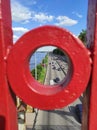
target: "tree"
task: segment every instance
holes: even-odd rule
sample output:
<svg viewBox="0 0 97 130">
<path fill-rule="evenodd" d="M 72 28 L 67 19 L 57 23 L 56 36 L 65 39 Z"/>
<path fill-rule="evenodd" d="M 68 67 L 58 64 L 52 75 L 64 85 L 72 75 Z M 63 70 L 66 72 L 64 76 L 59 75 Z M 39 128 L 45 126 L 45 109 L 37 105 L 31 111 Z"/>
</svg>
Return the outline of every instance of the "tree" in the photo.
<svg viewBox="0 0 97 130">
<path fill-rule="evenodd" d="M 83 29 L 80 33 L 78 37 L 86 46 L 86 30 Z"/>
<path fill-rule="evenodd" d="M 58 48 L 57 48 L 53 50 L 53 54 L 62 55 L 64 55 L 63 51 Z"/>
</svg>

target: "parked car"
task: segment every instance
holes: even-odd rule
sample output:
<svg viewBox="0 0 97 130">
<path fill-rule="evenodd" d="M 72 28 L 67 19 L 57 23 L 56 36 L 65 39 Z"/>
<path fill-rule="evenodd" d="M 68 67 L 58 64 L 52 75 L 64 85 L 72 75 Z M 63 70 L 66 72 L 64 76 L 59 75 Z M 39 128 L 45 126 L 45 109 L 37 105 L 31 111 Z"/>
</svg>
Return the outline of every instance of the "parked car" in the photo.
<svg viewBox="0 0 97 130">
<path fill-rule="evenodd" d="M 82 104 L 77 104 L 75 108 L 76 113 L 78 117 L 80 124 L 82 121 Z"/>
<path fill-rule="evenodd" d="M 62 69 L 60 68 L 56 69 L 59 71 Z"/>
<path fill-rule="evenodd" d="M 54 85 L 55 84 L 54 80 L 50 80 L 50 85 Z"/>
<path fill-rule="evenodd" d="M 53 79 L 55 83 L 57 83 L 61 80 L 57 77 L 54 79 Z"/>
</svg>

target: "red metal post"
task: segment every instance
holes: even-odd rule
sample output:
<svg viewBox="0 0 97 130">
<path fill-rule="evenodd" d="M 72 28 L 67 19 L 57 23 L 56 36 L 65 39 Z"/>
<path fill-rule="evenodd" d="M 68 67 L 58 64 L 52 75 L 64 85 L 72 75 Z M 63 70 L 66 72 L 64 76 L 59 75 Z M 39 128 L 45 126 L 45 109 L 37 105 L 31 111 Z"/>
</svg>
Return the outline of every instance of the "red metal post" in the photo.
<svg viewBox="0 0 97 130">
<path fill-rule="evenodd" d="M 12 46 L 12 34 L 10 6 L 10 0 L 1 0 L 0 3 L 0 104 L 1 102 L 0 109 L 0 129 L 3 130 L 17 130 L 17 120 L 16 107 L 14 98 L 15 96 L 12 91 L 8 83 L 6 69 L 7 63 L 7 56 Z M 90 94 L 89 119 L 88 130 L 96 130 L 97 128 L 96 118 L 97 112 L 97 102 L 96 104 L 97 96 L 97 81 L 96 77 L 97 73 L 97 32 L 97 0 L 89 0 L 88 13 L 88 21 L 87 34 L 88 48 L 90 48 L 92 56 L 93 62 L 92 72 L 91 77 L 92 77 L 91 82 L 91 89 Z M 59 47 L 58 44 L 55 43 L 50 42 L 52 41 L 55 41 L 50 38 L 52 38 L 51 33 L 50 35 L 49 30 L 47 36 L 49 36 L 48 39 L 48 44 L 51 43 L 51 45 L 55 45 Z M 28 96 L 28 100 L 31 100 L 32 95 L 32 89 L 31 91 L 29 87 L 27 90 L 28 92 L 26 96 Z M 75 87 L 72 91 L 71 99 L 76 97 L 74 91 L 75 93 Z M 52 99 L 51 95 L 46 95 L 48 102 L 49 96 L 51 100 Z M 73 52 L 71 56 L 72 61 L 76 59 L 73 58 L 74 53 Z M 12 58 L 10 55 L 10 59 L 8 61 L 10 63 L 12 62 Z M 66 93 L 71 91 L 69 89 L 68 91 L 64 89 L 64 92 Z M 87 63 L 90 64 L 89 57 L 87 57 L 88 61 Z M 18 43 L 16 46 L 20 46 L 23 44 Z M 78 80 L 79 75 L 78 74 L 80 73 L 76 73 L 77 74 L 76 76 Z M 14 54 L 15 48 L 14 46 L 12 54 Z M 15 90 L 17 94 L 20 88 Z M 21 95 L 24 93 L 19 93 L 21 97 L 26 95 Z M 16 53 L 21 48 L 19 47 L 17 51 L 16 49 Z M 62 96 L 58 95 L 57 97 L 57 99 Z M 80 84 L 81 84 L 83 80 L 80 80 Z M 43 44 L 43 40 L 41 45 L 46 45 L 44 44 Z M 37 101 L 39 99 L 41 98 L 37 97 Z M 12 85 L 15 80 L 10 82 L 12 82 Z M 39 37 L 40 35 L 40 29 L 39 31 Z M 33 38 L 35 33 L 35 31 L 33 34 Z M 59 32 L 58 34 L 55 36 L 59 36 Z M 77 68 L 75 63 L 75 69 Z M 33 99 L 32 101 L 31 101 L 33 106 Z M 49 42 L 49 38 L 50 39 L 52 40 Z M 70 48 L 68 45 L 67 47 L 70 49 Z M 19 87 L 17 86 L 15 86 L 15 88 Z M 12 88 L 14 87 L 14 85 L 13 84 Z M 54 104 L 52 101 L 51 104 Z M 37 42 L 37 38 L 36 36 L 36 40 Z M 86 49 L 84 48 L 82 47 L 82 49 Z M 75 84 L 76 82 L 77 80 L 75 80 Z M 9 69 L 9 72 L 10 74 L 10 70 Z M 48 28 L 49 27 L 45 28 L 48 29 Z M 61 34 L 60 38 L 62 36 Z M 29 39 L 28 37 L 27 41 Z M 61 49 L 63 47 L 62 45 Z M 66 49 L 65 47 L 64 51 Z M 89 52 L 87 51 L 86 51 L 87 53 Z M 75 53 L 76 55 L 77 53 L 77 52 Z M 24 56 L 23 53 L 22 56 Z M 42 96 L 41 100 L 43 98 Z M 63 35 L 63 30 L 62 33 Z M 31 36 L 32 38 L 32 33 Z M 31 48 L 34 49 L 36 48 Z M 22 68 L 22 63 L 21 66 Z M 11 70 L 11 67 L 9 67 L 10 68 Z M 89 69 L 90 71 L 90 66 Z M 88 83 L 88 78 L 87 81 Z M 80 92 L 80 87 L 79 90 Z M 41 106 L 44 107 L 46 106 Z"/>
<path fill-rule="evenodd" d="M 90 48 L 92 55 L 93 63 L 92 67 L 91 80 L 90 97 L 89 112 L 89 128 L 87 129 L 92 130 L 97 130 L 97 0 L 89 0 L 88 7 L 88 18 L 87 22 L 88 20 L 87 33 L 87 39 L 88 47 Z"/>
<path fill-rule="evenodd" d="M 12 45 L 12 32 L 11 21 L 10 4 L 10 0 L 0 0 L 0 130 L 17 130 L 17 119 L 16 108 L 14 98 L 14 93 L 13 95 L 7 80 L 6 69 L 7 61 L 6 63 L 7 55 L 8 53 L 10 48 Z"/>
</svg>

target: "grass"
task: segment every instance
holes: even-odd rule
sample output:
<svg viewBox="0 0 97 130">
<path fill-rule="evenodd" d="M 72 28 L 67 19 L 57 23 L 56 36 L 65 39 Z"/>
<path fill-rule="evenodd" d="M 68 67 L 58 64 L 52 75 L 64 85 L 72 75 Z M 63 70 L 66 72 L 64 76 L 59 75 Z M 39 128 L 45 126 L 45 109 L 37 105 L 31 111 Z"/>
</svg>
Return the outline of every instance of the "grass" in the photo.
<svg viewBox="0 0 97 130">
<path fill-rule="evenodd" d="M 48 56 L 46 55 L 44 59 L 43 58 L 42 63 L 37 65 L 37 81 L 43 84 L 45 79 L 47 68 L 48 60 Z M 34 77 L 35 77 L 35 70 L 34 68 L 31 72 Z"/>
<path fill-rule="evenodd" d="M 46 72 L 46 68 L 43 67 L 39 77 L 38 81 L 43 84 L 45 79 Z"/>
</svg>

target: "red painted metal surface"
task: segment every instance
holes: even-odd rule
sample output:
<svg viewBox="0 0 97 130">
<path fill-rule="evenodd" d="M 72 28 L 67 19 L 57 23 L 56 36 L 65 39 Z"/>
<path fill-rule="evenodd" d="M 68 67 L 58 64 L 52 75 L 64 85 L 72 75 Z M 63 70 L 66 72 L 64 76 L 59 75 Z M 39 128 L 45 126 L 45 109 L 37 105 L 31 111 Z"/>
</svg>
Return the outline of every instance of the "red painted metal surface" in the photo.
<svg viewBox="0 0 97 130">
<path fill-rule="evenodd" d="M 89 110 L 89 122 L 88 127 L 89 125 L 89 130 L 96 130 L 97 128 L 97 116 L 96 118 L 97 112 L 97 101 L 96 103 L 97 99 L 97 0 L 89 0 L 88 11 L 88 21 L 87 32 L 87 36 L 88 46 L 91 51 L 92 55 L 93 62 L 92 66 L 91 81 L 90 99 Z"/>
<path fill-rule="evenodd" d="M 85 89 L 89 80 L 91 69 L 91 64 L 89 54 L 90 54 L 83 44 L 78 38 L 73 36 L 71 33 L 64 29 L 58 27 L 52 26 L 44 26 L 32 30 L 27 33 L 18 40 L 11 50 L 7 61 L 8 65 L 7 68 L 8 74 L 8 78 L 12 88 L 16 94 L 17 95 L 24 101 L 28 104 L 31 105 L 40 109 L 51 109 L 60 108 L 65 106 L 72 102 L 81 95 L 81 94 Z M 59 85 L 54 87 L 50 86 L 45 86 L 41 84 L 40 84 L 31 76 L 29 68 L 29 61 L 30 57 L 34 52 L 36 49 L 42 46 L 47 46 L 45 45 L 55 46 L 62 49 L 65 53 L 66 52 L 70 59 L 71 60 L 69 73 L 63 83 Z"/>
<path fill-rule="evenodd" d="M 17 130 L 17 117 L 15 101 L 15 96 L 12 90 L 22 99 L 27 103 L 35 107 L 42 109 L 53 109 L 62 107 L 70 103 L 76 99 L 84 91 L 86 87 L 88 82 L 90 82 L 91 89 L 90 92 L 89 116 L 89 122 L 87 130 L 96 130 L 97 128 L 96 118 L 97 112 L 97 102 L 96 104 L 97 96 L 97 80 L 96 76 L 97 72 L 97 15 L 97 0 L 89 0 L 88 7 L 88 16 L 87 37 L 88 47 L 91 52 L 91 56 L 93 61 L 92 66 L 92 72 L 91 69 L 91 65 L 90 54 L 88 50 L 84 46 L 80 40 L 75 37 L 69 32 L 64 29 L 53 26 L 48 26 L 40 27 L 31 31 L 27 33 L 19 39 L 13 47 L 12 41 L 12 37 L 10 5 L 10 0 L 1 0 L 0 3 L 0 104 L 1 102 L 0 109 L 0 130 Z M 49 86 L 44 86 L 40 84 L 31 76 L 29 68 L 29 61 L 30 57 L 36 49 L 40 47 L 46 45 L 51 45 L 56 46 L 60 48 L 67 53 L 70 59 L 70 70 L 66 78 L 63 83 L 58 86 L 53 87 Z M 89 79 L 91 73 L 91 79 Z M 10 87 L 11 84 L 11 89 Z"/>
<path fill-rule="evenodd" d="M 12 46 L 12 30 L 11 23 L 10 2 L 9 0 L 0 0 L 0 130 L 17 130 L 17 123 L 16 106 L 14 100 L 14 94 L 12 94 L 10 87 L 7 81 L 6 69 L 7 61 L 6 62 L 7 58 L 7 55 L 9 51 L 10 46 Z"/>
</svg>

